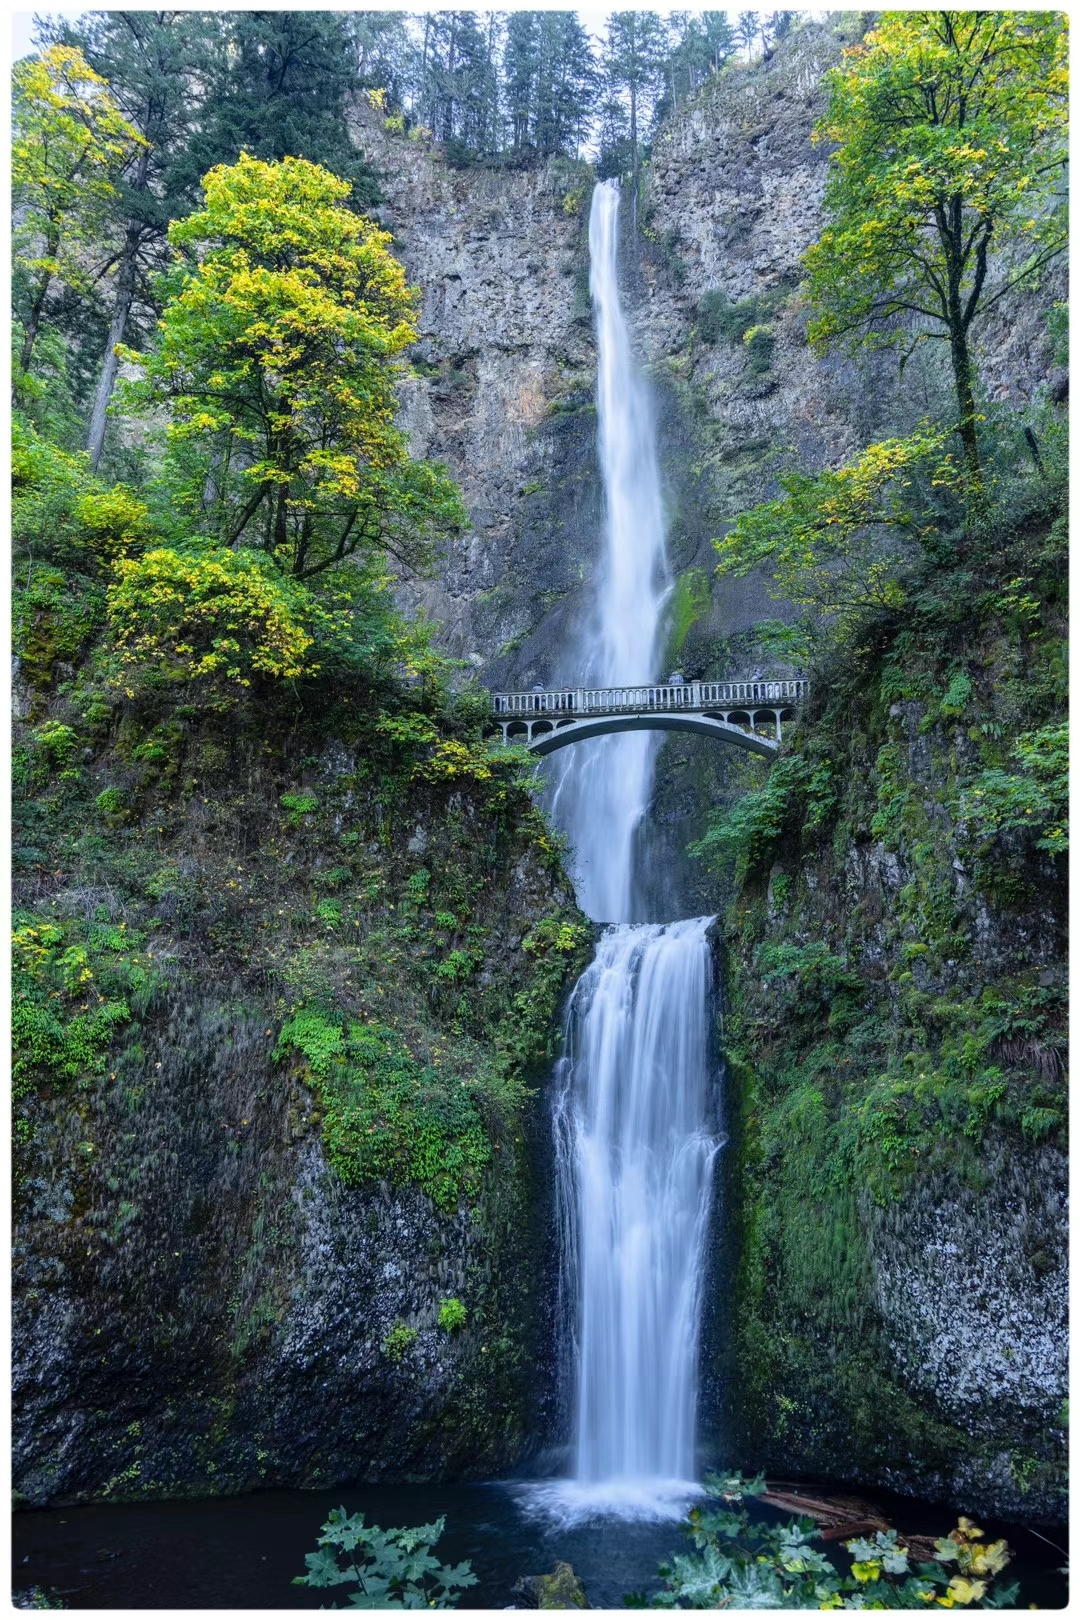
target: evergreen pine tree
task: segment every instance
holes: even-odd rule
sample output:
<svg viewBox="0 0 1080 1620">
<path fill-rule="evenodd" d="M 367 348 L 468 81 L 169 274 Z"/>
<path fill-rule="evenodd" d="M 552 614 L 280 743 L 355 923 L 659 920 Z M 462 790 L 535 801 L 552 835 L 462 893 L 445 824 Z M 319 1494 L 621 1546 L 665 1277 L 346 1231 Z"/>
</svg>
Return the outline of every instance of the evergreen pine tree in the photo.
<svg viewBox="0 0 1080 1620">
<path fill-rule="evenodd" d="M 647 11 L 625 11 L 611 14 L 608 19 L 604 58 L 604 68 L 609 91 L 624 99 L 627 107 L 631 174 L 636 195 L 640 163 L 640 150 L 643 132 L 647 127 L 655 101 L 662 87 L 666 55 L 667 35 L 663 20 L 655 13 Z"/>
</svg>

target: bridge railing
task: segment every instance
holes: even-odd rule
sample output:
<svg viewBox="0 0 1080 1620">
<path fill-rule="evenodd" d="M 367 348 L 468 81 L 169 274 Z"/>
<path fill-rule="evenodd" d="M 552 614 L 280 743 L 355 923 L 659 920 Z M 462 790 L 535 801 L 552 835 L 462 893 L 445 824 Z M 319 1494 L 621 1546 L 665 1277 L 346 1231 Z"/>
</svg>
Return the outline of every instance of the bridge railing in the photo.
<svg viewBox="0 0 1080 1620">
<path fill-rule="evenodd" d="M 707 710 L 711 708 L 794 706 L 804 701 L 809 692 L 809 681 L 801 678 L 790 679 L 668 683 L 616 688 L 574 689 L 497 693 L 492 696 L 493 713 L 498 716 L 532 716 L 549 713 L 580 716 L 629 711 Z"/>
</svg>

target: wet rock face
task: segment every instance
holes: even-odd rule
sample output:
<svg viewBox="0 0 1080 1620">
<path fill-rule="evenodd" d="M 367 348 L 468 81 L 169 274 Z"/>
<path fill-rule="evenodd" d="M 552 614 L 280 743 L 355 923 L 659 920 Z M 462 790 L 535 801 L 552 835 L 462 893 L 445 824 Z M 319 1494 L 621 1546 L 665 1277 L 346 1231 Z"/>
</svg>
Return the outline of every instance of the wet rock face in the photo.
<svg viewBox="0 0 1080 1620">
<path fill-rule="evenodd" d="M 226 1492 L 273 1485 L 311 1486 L 492 1471 L 519 1454 L 528 1429 L 536 1375 L 534 1314 L 544 1289 L 530 1170 L 508 1142 L 480 1197 L 448 1214 L 415 1187 L 343 1187 L 324 1162 L 311 1091 L 277 1069 L 271 1077 L 265 1015 L 244 1016 L 196 992 L 146 1044 L 146 1080 L 121 1074 L 116 1085 L 69 1108 L 42 1104 L 35 1169 L 16 1228 L 13 1469 L 16 1492 L 28 1504 Z M 455 1333 L 438 1324 L 440 1304 L 450 1297 L 468 1301 L 467 1323 Z"/>
<path fill-rule="evenodd" d="M 525 938 L 573 904 L 565 877 L 536 843 L 529 801 L 510 797 L 494 821 L 465 783 L 448 794 L 416 787 L 399 799 L 397 824 L 375 837 L 355 746 L 331 739 L 300 768 L 259 762 L 269 722 L 240 737 L 206 794 L 168 802 L 176 833 L 171 860 L 199 898 L 181 913 L 160 893 L 151 903 L 130 872 L 164 812 L 150 787 L 144 823 L 121 832 L 131 863 L 110 888 L 78 865 L 19 877 L 15 902 L 57 922 L 107 915 L 136 931 L 154 911 L 151 947 L 160 987 L 110 1046 L 103 1069 L 72 1080 L 40 1073 L 18 1101 L 13 1268 L 13 1487 L 25 1505 L 204 1495 L 268 1487 L 491 1474 L 512 1464 L 541 1426 L 536 1411 L 547 1395 L 548 1221 L 543 1070 L 479 1116 L 490 1150 L 457 1199 L 438 1204 L 398 1166 L 394 1182 L 360 1178 L 324 1138 L 326 1102 L 297 1053 L 276 1051 L 283 1020 L 313 985 L 350 1019 L 373 1016 L 427 1030 L 427 1046 L 453 1038 L 433 1002 L 432 952 L 403 923 L 405 882 L 420 860 L 468 885 L 484 957 L 470 985 L 474 1017 L 462 1046 L 476 1064 L 496 1065 L 504 1010 L 515 1008 L 514 1035 L 530 1016 L 554 1031 L 555 978 L 539 986 Z M 353 927 L 381 929 L 375 976 L 362 991 L 361 951 L 307 925 L 323 873 L 346 851 L 374 880 L 370 911 L 358 908 Z M 318 792 L 304 828 L 283 822 L 278 800 L 299 777 Z M 243 920 L 256 895 L 278 899 L 258 929 Z M 308 988 L 288 990 L 276 973 L 282 962 L 298 967 Z M 106 757 L 89 766 L 99 780 L 117 768 Z M 300 919 L 300 939 L 270 917 Z M 445 1152 L 465 1151 L 452 1131 L 443 1139 Z M 242 897 L 233 879 L 241 871 L 253 887 Z M 309 730 L 300 747 L 325 740 Z"/>
<path fill-rule="evenodd" d="M 453 170 L 430 146 L 384 131 L 380 117 L 364 106 L 358 112 L 358 137 L 382 173 L 387 203 L 378 211 L 422 296 L 421 340 L 414 352 L 415 373 L 403 387 L 402 419 L 415 453 L 444 461 L 461 484 L 471 518 L 471 528 L 447 549 L 435 579 L 412 586 L 411 595 L 443 623 L 446 645 L 484 671 L 490 681 L 553 679 L 553 656 L 565 638 L 563 621 L 593 557 L 603 518 L 595 469 L 592 399 L 595 362 L 587 288 L 587 223 L 591 178 L 585 167 L 558 161 L 517 171 Z"/>
<path fill-rule="evenodd" d="M 1068 1165 L 1062 1153 L 1050 1148 L 1030 1154 L 1023 1164 L 1002 1150 L 989 1167 L 993 1190 L 990 1198 L 941 1184 L 921 1184 L 903 1207 L 878 1212 L 872 1236 L 876 1297 L 898 1371 L 907 1385 L 964 1428 L 992 1440 L 1000 1432 L 1002 1412 L 1038 1428 L 1059 1428 L 1067 1390 L 1068 1298 L 1067 1251 Z"/>
</svg>

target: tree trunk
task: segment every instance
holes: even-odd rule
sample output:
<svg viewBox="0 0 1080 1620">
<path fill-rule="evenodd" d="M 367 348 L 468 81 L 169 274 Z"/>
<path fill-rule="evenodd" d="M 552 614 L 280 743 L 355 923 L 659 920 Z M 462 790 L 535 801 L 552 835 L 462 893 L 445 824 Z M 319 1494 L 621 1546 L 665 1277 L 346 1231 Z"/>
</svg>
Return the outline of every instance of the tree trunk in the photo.
<svg viewBox="0 0 1080 1620">
<path fill-rule="evenodd" d="M 119 362 L 115 347 L 123 341 L 134 297 L 139 239 L 139 226 L 130 224 L 126 233 L 125 244 L 117 276 L 114 309 L 88 429 L 87 448 L 92 469 L 96 472 L 101 459 L 107 422 L 107 411 L 117 376 Z"/>
<path fill-rule="evenodd" d="M 20 366 L 24 373 L 28 371 L 40 324 L 46 298 L 52 279 L 51 275 L 45 274 L 41 280 L 30 311 L 20 355 Z"/>
<path fill-rule="evenodd" d="M 958 429 L 962 446 L 965 470 L 975 486 L 980 485 L 982 480 L 981 464 L 976 425 L 976 412 L 972 381 L 972 369 L 966 334 L 961 330 L 954 329 L 950 334 L 950 351 L 959 411 Z"/>
<path fill-rule="evenodd" d="M 135 291 L 141 228 L 137 221 L 129 220 L 125 234 L 124 248 L 117 274 L 114 310 L 88 430 L 87 447 L 92 468 L 96 471 L 101 458 L 107 421 L 107 412 L 118 369 L 118 358 L 115 353 L 115 346 L 123 341 Z M 147 191 L 151 148 L 148 142 L 143 146 L 132 185 L 136 192 Z"/>
</svg>

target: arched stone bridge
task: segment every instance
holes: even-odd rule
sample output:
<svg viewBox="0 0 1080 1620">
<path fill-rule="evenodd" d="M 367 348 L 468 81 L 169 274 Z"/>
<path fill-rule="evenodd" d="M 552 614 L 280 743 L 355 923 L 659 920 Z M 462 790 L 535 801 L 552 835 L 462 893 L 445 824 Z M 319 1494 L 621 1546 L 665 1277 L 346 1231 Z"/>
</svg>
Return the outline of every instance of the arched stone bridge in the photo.
<svg viewBox="0 0 1080 1620">
<path fill-rule="evenodd" d="M 683 731 L 706 735 L 768 758 L 776 757 L 783 722 L 794 718 L 796 709 L 810 693 L 806 679 L 667 683 L 634 687 L 493 693 L 493 716 L 506 743 L 524 743 L 534 754 L 545 755 L 579 740 L 628 730 L 655 729 Z"/>
</svg>

